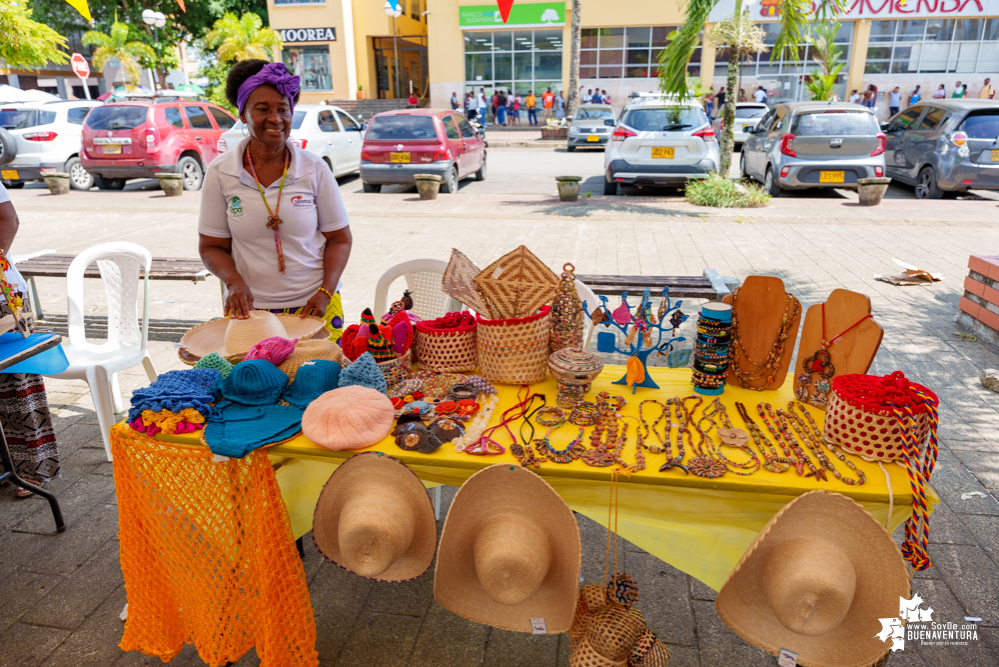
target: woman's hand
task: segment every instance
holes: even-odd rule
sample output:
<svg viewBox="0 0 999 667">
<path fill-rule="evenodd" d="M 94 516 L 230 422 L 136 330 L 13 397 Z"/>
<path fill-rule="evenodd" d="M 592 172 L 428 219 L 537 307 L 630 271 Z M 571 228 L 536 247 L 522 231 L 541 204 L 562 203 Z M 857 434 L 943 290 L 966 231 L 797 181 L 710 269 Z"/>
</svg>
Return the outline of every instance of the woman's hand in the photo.
<svg viewBox="0 0 999 667">
<path fill-rule="evenodd" d="M 325 319 L 325 315 L 330 302 L 330 298 L 325 292 L 317 291 L 310 299 L 303 308 L 299 318 L 304 318 L 312 314 Z"/>
<path fill-rule="evenodd" d="M 237 319 L 247 319 L 251 310 L 253 310 L 254 297 L 248 285 L 241 279 L 226 285 L 227 295 L 225 306 L 225 315 Z"/>
</svg>

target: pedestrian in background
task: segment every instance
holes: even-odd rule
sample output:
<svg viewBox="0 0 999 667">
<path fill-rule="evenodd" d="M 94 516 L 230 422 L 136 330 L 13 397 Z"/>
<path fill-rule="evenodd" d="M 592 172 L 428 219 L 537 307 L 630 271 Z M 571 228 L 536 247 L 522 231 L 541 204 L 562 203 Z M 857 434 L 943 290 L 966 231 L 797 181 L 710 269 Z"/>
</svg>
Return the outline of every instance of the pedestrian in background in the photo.
<svg viewBox="0 0 999 667">
<path fill-rule="evenodd" d="M 487 103 L 485 95 L 484 88 L 480 88 L 480 92 L 476 99 L 476 104 L 479 120 L 483 127 L 485 127 L 487 120 L 486 110 L 487 108 Z"/>
<path fill-rule="evenodd" d="M 863 96 L 862 104 L 866 107 L 873 108 L 876 101 L 877 91 L 874 85 L 869 85 L 867 89 L 864 91 Z"/>
<path fill-rule="evenodd" d="M 556 120 L 563 120 L 565 117 L 565 100 L 563 96 L 563 92 L 559 91 L 554 100 L 555 116 Z"/>
<path fill-rule="evenodd" d="M 967 85 L 962 86 L 962 82 L 958 81 L 955 86 L 955 88 L 950 97 L 956 99 L 965 98 Z"/>
<path fill-rule="evenodd" d="M 546 91 L 542 96 L 542 102 L 544 110 L 544 116 L 546 120 L 550 119 L 552 116 L 554 101 L 554 95 L 549 86 Z"/>
<path fill-rule="evenodd" d="M 990 83 L 990 79 L 987 77 L 984 81 L 983 86 L 979 93 L 979 99 L 993 99 L 995 95 L 995 91 L 994 87 Z"/>
<path fill-rule="evenodd" d="M 762 86 L 758 86 L 757 90 L 754 93 L 754 99 L 757 103 L 761 103 L 765 104 L 767 101 L 767 95 L 765 90 Z"/>
<path fill-rule="evenodd" d="M 934 92 L 933 97 L 935 99 L 942 99 L 946 98 L 946 93 L 944 84 L 940 84 L 938 89 Z"/>
<path fill-rule="evenodd" d="M 703 99 L 705 110 L 709 118 L 714 116 L 712 114 L 714 106 L 715 97 L 713 89 L 709 88 L 707 93 L 704 94 Z"/>
<path fill-rule="evenodd" d="M 588 89 L 586 93 L 582 98 L 582 104 L 590 104 L 593 98 L 593 94 L 592 89 Z"/>
<path fill-rule="evenodd" d="M 460 107 L 456 92 L 452 92 L 452 96 L 450 101 L 452 110 L 459 110 Z"/>
<path fill-rule="evenodd" d="M 602 91 L 602 98 L 601 100 L 603 104 L 611 105 L 611 97 L 604 88 Z"/>
<path fill-rule="evenodd" d="M 859 103 L 861 99 L 860 95 L 856 89 L 853 89 L 849 97 L 849 102 L 855 104 Z"/>
<path fill-rule="evenodd" d="M 533 91 L 529 91 L 527 96 L 525 99 L 525 104 L 527 111 L 529 126 L 538 126 L 537 117 L 537 99 L 533 93 Z"/>
<path fill-rule="evenodd" d="M 492 121 L 495 125 L 497 122 L 497 108 L 498 104 L 499 92 L 495 91 L 491 97 L 490 102 L 492 113 Z"/>
<path fill-rule="evenodd" d="M 743 103 L 747 102 L 747 98 L 745 89 L 740 87 L 739 91 L 738 102 Z"/>
<path fill-rule="evenodd" d="M 921 97 L 920 87 L 921 86 L 917 85 L 911 94 L 908 100 L 908 105 L 910 106 L 920 101 Z"/>
<path fill-rule="evenodd" d="M 522 100 L 518 93 L 513 93 L 510 114 L 512 120 L 511 125 L 520 126 L 520 112 L 522 104 Z"/>
<path fill-rule="evenodd" d="M 507 126 L 507 98 L 503 90 L 498 90 L 495 96 L 494 102 L 495 106 L 496 121 L 499 126 Z"/>
<path fill-rule="evenodd" d="M 723 85 L 715 96 L 716 108 L 716 115 L 720 116 L 724 114 L 724 108 L 726 100 L 726 95 L 725 88 Z"/>
<path fill-rule="evenodd" d="M 900 111 L 901 97 L 901 93 L 899 87 L 897 86 L 892 90 L 887 93 L 889 109 L 889 117 L 895 116 Z"/>
<path fill-rule="evenodd" d="M 411 92 L 411 93 L 408 99 L 408 108 L 419 108 L 419 100 L 415 93 L 416 92 Z"/>
</svg>

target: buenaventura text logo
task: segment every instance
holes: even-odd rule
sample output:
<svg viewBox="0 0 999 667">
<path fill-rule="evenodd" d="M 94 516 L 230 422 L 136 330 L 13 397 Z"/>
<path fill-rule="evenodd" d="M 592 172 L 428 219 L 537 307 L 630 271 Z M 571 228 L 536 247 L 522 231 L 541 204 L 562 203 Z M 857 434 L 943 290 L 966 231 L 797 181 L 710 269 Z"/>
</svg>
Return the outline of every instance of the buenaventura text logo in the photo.
<svg viewBox="0 0 999 667">
<path fill-rule="evenodd" d="M 926 609 L 920 608 L 924 601 L 917 592 L 911 599 L 899 598 L 899 617 L 879 618 L 883 628 L 875 636 L 883 642 L 892 641 L 891 652 L 904 650 L 906 640 L 928 646 L 966 645 L 971 641 L 977 641 L 977 627 L 975 623 L 960 624 L 951 622 L 943 623 L 934 622 L 932 617 L 934 610 L 931 606 Z"/>
</svg>

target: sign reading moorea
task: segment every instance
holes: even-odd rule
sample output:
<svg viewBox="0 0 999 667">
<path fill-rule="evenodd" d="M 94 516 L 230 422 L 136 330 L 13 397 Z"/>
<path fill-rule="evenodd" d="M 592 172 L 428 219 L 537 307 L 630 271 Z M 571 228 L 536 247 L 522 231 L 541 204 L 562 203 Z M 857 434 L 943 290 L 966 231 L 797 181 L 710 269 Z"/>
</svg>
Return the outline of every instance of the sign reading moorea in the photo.
<svg viewBox="0 0 999 667">
<path fill-rule="evenodd" d="M 548 27 L 560 27 L 566 25 L 566 13 L 564 1 L 555 3 L 512 4 L 507 21 L 503 22 L 498 4 L 466 6 L 459 6 L 459 19 L 460 27 L 465 30 L 501 28 L 505 26 L 522 28 L 535 27 L 541 28 Z"/>
</svg>

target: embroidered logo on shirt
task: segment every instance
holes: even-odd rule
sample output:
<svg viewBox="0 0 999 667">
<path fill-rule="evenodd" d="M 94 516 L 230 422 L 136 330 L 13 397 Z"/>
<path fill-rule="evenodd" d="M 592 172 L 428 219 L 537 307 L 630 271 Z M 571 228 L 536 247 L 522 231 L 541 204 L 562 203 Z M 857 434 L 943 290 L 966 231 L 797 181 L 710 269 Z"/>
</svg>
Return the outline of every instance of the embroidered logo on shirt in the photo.
<svg viewBox="0 0 999 667">
<path fill-rule="evenodd" d="M 292 205 L 297 208 L 310 208 L 314 206 L 314 200 L 312 197 L 308 197 L 300 195 L 296 195 L 291 198 L 290 201 Z"/>
<path fill-rule="evenodd" d="M 241 203 L 241 199 L 237 196 L 232 196 L 229 201 L 230 215 L 234 217 L 239 217 L 243 215 L 243 209 Z"/>
</svg>

